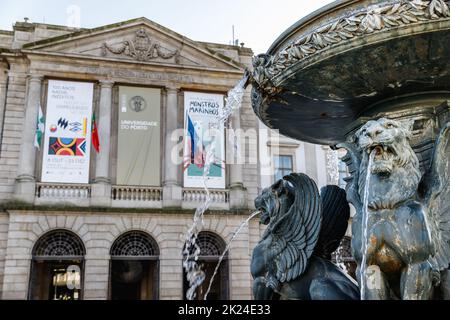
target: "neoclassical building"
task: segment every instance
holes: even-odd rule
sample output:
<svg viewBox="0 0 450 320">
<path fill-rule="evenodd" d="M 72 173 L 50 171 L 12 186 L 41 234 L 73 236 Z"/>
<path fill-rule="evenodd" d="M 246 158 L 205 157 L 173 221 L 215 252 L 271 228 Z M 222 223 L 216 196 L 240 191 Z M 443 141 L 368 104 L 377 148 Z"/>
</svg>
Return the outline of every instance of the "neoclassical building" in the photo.
<svg viewBox="0 0 450 320">
<path fill-rule="evenodd" d="M 252 50 L 243 47 L 193 41 L 144 18 L 140 18 L 92 29 L 73 29 L 67 27 L 17 21 L 12 30 L 0 32 L 0 299 L 184 299 L 187 286 L 182 267 L 182 253 L 186 232 L 191 224 L 194 210 L 206 200 L 206 193 L 201 186 L 196 160 L 193 155 L 186 163 L 184 147 L 192 147 L 195 136 L 186 144 L 178 132 L 192 134 L 191 127 L 208 124 L 208 117 L 222 104 L 227 93 L 241 78 L 245 67 L 251 66 Z M 259 192 L 262 180 L 258 160 L 235 164 L 221 159 L 212 172 L 214 184 L 210 187 L 212 202 L 197 242 L 201 249 L 200 260 L 209 278 L 233 233 L 254 209 L 253 201 Z M 209 297 L 213 299 L 251 299 L 250 261 L 252 250 L 260 238 L 262 230 L 257 219 L 253 219 L 235 240 L 221 267 Z M 258 128 L 258 121 L 251 108 L 250 91 L 246 92 L 242 108 L 224 125 L 229 129 L 248 130 Z M 249 134 L 240 146 L 241 151 L 253 158 L 258 154 L 258 135 Z M 219 156 L 236 149 L 233 139 L 223 138 Z M 323 183 L 326 168 L 321 166 L 316 176 Z M 94 123 L 97 128 L 99 147 L 96 151 Z M 307 170 L 311 165 L 300 164 L 296 171 Z M 289 168 L 274 168 L 287 174 Z M 198 292 L 201 297 L 207 287 L 203 286 Z M 43 135 L 38 139 L 39 127 Z"/>
</svg>

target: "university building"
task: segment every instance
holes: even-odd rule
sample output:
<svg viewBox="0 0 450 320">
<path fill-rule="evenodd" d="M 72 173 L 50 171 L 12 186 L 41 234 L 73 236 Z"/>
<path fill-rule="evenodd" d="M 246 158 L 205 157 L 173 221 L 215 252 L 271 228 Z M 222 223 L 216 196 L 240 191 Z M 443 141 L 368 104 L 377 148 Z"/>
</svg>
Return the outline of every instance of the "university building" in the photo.
<svg viewBox="0 0 450 320">
<path fill-rule="evenodd" d="M 199 160 L 211 141 L 198 141 L 197 132 L 208 129 L 223 104 L 227 93 L 241 78 L 245 68 L 251 66 L 252 50 L 244 47 L 194 41 L 144 18 L 140 18 L 92 29 L 73 29 L 68 27 L 17 21 L 12 30 L 0 32 L 0 299 L 184 299 L 187 288 L 182 265 L 182 253 L 186 232 L 191 224 L 194 210 L 206 200 Z M 246 131 L 261 127 L 252 109 L 248 89 L 242 106 L 219 131 L 223 134 L 216 147 L 214 164 L 211 168 L 210 190 L 212 202 L 198 240 L 201 251 L 200 260 L 208 276 L 198 293 L 201 298 L 219 258 L 232 234 L 254 209 L 253 201 L 262 187 L 271 183 L 262 176 L 259 160 L 233 164 L 224 160 L 237 144 L 224 133 L 229 129 Z M 252 250 L 260 238 L 263 229 L 255 217 L 233 243 L 214 281 L 209 299 L 252 299 L 250 265 Z M 274 161 L 273 176 L 295 171 L 315 173 L 319 186 L 327 182 L 325 151 L 316 146 L 292 145 L 292 141 L 286 143 Z M 261 142 L 258 135 L 248 135 L 239 148 L 250 158 L 260 155 Z M 187 159 L 186 150 L 193 151 Z M 269 146 L 267 138 L 262 145 Z"/>
</svg>

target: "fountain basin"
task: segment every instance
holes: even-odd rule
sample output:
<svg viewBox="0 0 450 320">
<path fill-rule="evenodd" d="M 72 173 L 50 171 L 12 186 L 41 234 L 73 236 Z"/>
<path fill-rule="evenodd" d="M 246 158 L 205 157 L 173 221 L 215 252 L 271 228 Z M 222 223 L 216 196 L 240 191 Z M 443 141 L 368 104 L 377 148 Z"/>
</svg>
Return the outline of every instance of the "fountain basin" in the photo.
<svg viewBox="0 0 450 320">
<path fill-rule="evenodd" d="M 450 98 L 450 1 L 405 1 L 348 0 L 335 2 L 298 21 L 278 38 L 265 55 L 257 56 L 254 61 L 252 103 L 256 114 L 268 126 L 289 137 L 317 144 L 334 145 L 345 140 L 362 118 L 372 118 L 380 113 L 411 111 L 410 108 L 435 108 Z"/>
</svg>

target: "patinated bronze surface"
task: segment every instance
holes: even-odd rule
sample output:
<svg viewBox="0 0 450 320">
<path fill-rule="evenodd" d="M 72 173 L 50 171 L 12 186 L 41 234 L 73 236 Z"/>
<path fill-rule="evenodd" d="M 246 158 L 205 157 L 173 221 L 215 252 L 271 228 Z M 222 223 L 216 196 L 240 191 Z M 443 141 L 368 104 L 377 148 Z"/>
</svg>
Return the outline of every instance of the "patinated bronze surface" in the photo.
<svg viewBox="0 0 450 320">
<path fill-rule="evenodd" d="M 441 94 L 450 91 L 450 1 L 368 0 L 348 0 L 335 2 L 313 13 L 296 23 L 278 38 L 266 54 L 255 57 L 253 75 L 253 105 L 255 112 L 266 125 L 289 137 L 318 144 L 331 145 L 344 141 L 348 132 L 347 127 L 378 103 L 386 99 L 420 93 L 430 93 Z"/>
<path fill-rule="evenodd" d="M 263 237 L 254 250 L 251 266 L 251 271 L 254 278 L 253 292 L 255 299 L 261 300 L 276 299 L 331 300 L 354 300 L 359 299 L 359 289 L 352 279 L 331 262 L 331 253 L 336 250 L 346 231 L 350 212 L 349 206 L 346 200 L 345 191 L 336 186 L 323 187 L 321 197 L 313 180 L 303 174 L 292 174 L 285 177 L 263 192 L 255 201 L 255 205 L 262 213 L 261 222 L 268 225 Z"/>
<path fill-rule="evenodd" d="M 349 152 L 344 158 L 349 170 L 347 197 L 356 209 L 352 230 L 353 234 L 352 249 L 358 264 L 358 276 L 364 299 L 450 299 L 449 265 L 450 259 L 450 148 L 449 144 L 450 96 L 450 0 L 344 0 L 335 2 L 313 13 L 296 23 L 277 39 L 267 53 L 255 57 L 249 79 L 253 86 L 252 102 L 255 113 L 269 127 L 280 130 L 282 134 L 308 142 L 346 148 Z M 373 154 L 373 165 L 369 166 L 370 154 Z"/>
<path fill-rule="evenodd" d="M 431 166 L 422 174 L 420 170 L 419 160 L 409 142 L 409 138 L 412 134 L 412 122 L 403 122 L 383 118 L 369 121 L 356 132 L 353 142 L 341 145 L 349 150 L 355 170 L 347 188 L 349 201 L 357 208 L 357 213 L 353 220 L 353 238 L 352 242 L 353 254 L 358 264 L 358 279 L 363 268 L 369 269 L 372 273 L 372 278 L 367 274 L 362 276 L 360 285 L 366 287 L 364 299 L 392 299 L 396 298 L 412 300 L 444 297 L 449 285 L 446 274 L 450 261 L 450 224 L 450 122 L 445 126 L 439 136 L 434 149 Z M 364 240 L 367 244 L 367 259 L 363 259 Z M 364 210 L 368 211 L 367 227 L 363 219 Z M 373 164 L 369 166 L 371 154 L 373 154 Z M 440 288 L 440 292 L 436 292 L 435 287 Z M 369 191 L 364 194 L 367 186 Z"/>
</svg>

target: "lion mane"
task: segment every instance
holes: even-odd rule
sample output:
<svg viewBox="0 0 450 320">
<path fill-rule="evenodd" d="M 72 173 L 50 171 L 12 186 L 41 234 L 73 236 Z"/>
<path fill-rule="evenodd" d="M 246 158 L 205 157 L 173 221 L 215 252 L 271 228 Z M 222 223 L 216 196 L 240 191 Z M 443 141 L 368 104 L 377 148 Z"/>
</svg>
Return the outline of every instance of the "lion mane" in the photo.
<svg viewBox="0 0 450 320">
<path fill-rule="evenodd" d="M 261 211 L 261 222 L 268 225 L 260 243 L 267 243 L 267 285 L 276 291 L 280 284 L 292 281 L 304 273 L 312 254 L 330 260 L 332 252 L 336 250 L 347 229 L 347 224 L 350 214 L 345 191 L 336 186 L 327 186 L 322 189 L 320 195 L 314 181 L 304 174 L 293 173 L 280 180 L 271 187 L 263 190 L 262 194 L 255 199 L 255 207 Z"/>
<path fill-rule="evenodd" d="M 361 164 L 359 169 L 358 191 L 362 202 L 365 189 L 367 174 L 367 170 L 370 170 L 371 178 L 376 188 L 381 190 L 370 190 L 378 196 L 369 199 L 369 207 L 377 209 L 392 209 L 398 204 L 405 200 L 415 196 L 421 177 L 419 161 L 414 151 L 411 147 L 409 141 L 412 134 L 412 123 L 403 123 L 398 121 L 382 118 L 383 119 L 369 121 L 355 134 L 358 146 L 362 154 Z M 368 169 L 371 155 L 373 159 L 372 167 Z"/>
</svg>

